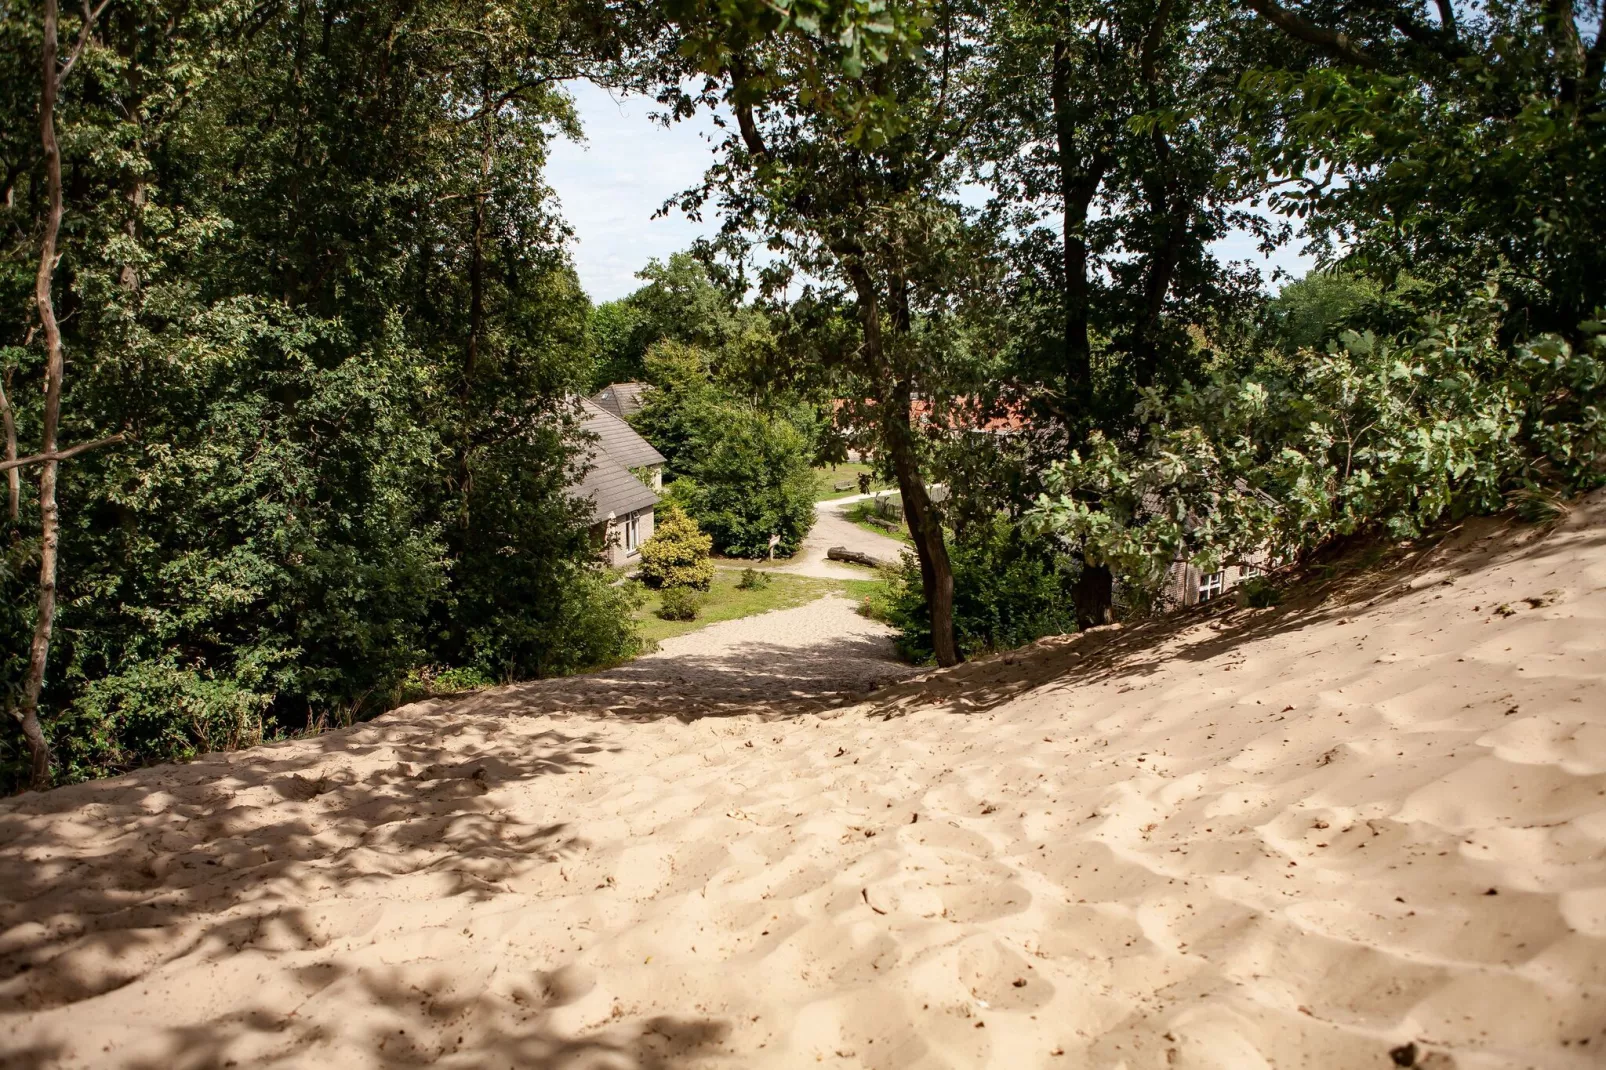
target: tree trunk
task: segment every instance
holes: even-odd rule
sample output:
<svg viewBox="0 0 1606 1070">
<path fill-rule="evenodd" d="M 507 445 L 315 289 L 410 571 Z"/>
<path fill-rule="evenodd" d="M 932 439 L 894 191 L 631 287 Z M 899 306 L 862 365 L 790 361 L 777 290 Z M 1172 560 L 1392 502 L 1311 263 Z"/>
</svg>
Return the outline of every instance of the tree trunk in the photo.
<svg viewBox="0 0 1606 1070">
<path fill-rule="evenodd" d="M 1107 164 L 1100 153 L 1084 164 L 1077 151 L 1076 134 L 1080 119 L 1070 99 L 1072 72 L 1069 43 L 1062 39 L 1054 41 L 1051 94 L 1056 132 L 1056 149 L 1062 204 L 1063 336 L 1067 409 L 1075 406 L 1079 395 L 1085 396 L 1091 380 L 1091 351 L 1088 322 L 1090 293 L 1086 236 L 1087 215 Z"/>
<path fill-rule="evenodd" d="M 921 569 L 922 585 L 930 618 L 934 654 L 939 665 L 945 667 L 958 664 L 962 659 L 957 647 L 953 621 L 953 574 L 940 522 L 919 469 L 910 414 L 912 391 L 908 380 L 896 383 L 883 422 L 885 444 L 897 478 L 904 511 Z"/>
<path fill-rule="evenodd" d="M 910 411 L 914 387 L 907 377 L 895 376 L 886 348 L 879 288 L 854 251 L 842 251 L 844 269 L 852 281 L 857 295 L 864 356 L 879 389 L 880 425 L 883 450 L 893 463 L 906 518 L 921 569 L 923 590 L 931 624 L 934 654 L 940 666 L 947 667 L 961 662 L 953 627 L 953 574 L 941 527 L 920 471 Z M 907 331 L 909 323 L 906 292 L 901 283 L 893 287 L 893 319 L 896 327 Z"/>
<path fill-rule="evenodd" d="M 18 442 L 14 412 L 9 400 L 10 369 L 7 369 L 0 384 L 0 421 L 3 425 L 5 440 L 5 461 L 14 463 L 18 458 Z M 15 467 L 7 470 L 8 490 L 8 514 L 10 522 L 15 526 L 20 520 L 20 469 Z"/>
<path fill-rule="evenodd" d="M 1083 569 L 1073 587 L 1072 596 L 1079 630 L 1113 623 L 1113 576 L 1107 566 L 1091 566 L 1084 563 Z"/>
<path fill-rule="evenodd" d="M 57 256 L 57 240 L 63 213 L 61 163 L 54 122 L 54 112 L 57 96 L 58 12 L 56 0 L 44 0 L 40 133 L 45 162 L 49 203 L 36 279 L 36 300 L 46 346 L 46 376 L 42 434 L 39 502 L 41 518 L 40 576 L 36 622 L 18 717 L 32 757 L 30 786 L 37 790 L 48 786 L 51 777 L 49 748 L 37 716 L 52 635 L 58 562 L 59 518 L 56 492 L 59 462 L 52 456 L 56 451 L 64 368 L 60 331 L 54 312 L 52 286 Z"/>
</svg>

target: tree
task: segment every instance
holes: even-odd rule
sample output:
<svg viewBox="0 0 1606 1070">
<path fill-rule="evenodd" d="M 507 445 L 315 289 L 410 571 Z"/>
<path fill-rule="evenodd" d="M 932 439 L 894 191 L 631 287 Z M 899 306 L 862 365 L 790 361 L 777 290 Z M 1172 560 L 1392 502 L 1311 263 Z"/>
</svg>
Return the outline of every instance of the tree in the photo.
<svg viewBox="0 0 1606 1070">
<path fill-rule="evenodd" d="M 18 459 L 12 406 L 8 398 L 0 397 L 5 412 L 8 472 L 30 463 L 39 465 L 40 560 L 36 615 L 20 702 L 14 712 L 31 752 L 30 786 L 38 790 L 48 785 L 51 776 L 50 751 L 39 720 L 39 701 L 44 685 L 56 614 L 60 519 L 57 484 L 59 462 L 88 448 L 121 439 L 121 434 L 62 450 L 58 445 L 65 366 L 61 332 L 55 309 L 53 285 L 59 257 L 57 245 L 64 213 L 61 156 L 57 135 L 56 106 L 61 87 L 93 35 L 97 18 L 109 0 L 103 0 L 98 8 L 85 7 L 76 44 L 63 62 L 59 62 L 58 11 L 56 0 L 45 0 L 42 23 L 41 88 L 39 99 L 39 126 L 45 174 L 46 206 L 35 285 L 35 304 L 45 344 L 44 398 L 39 455 Z M 18 520 L 17 485 L 13 478 L 11 519 Z"/>
<path fill-rule="evenodd" d="M 770 536 L 780 536 L 775 549 L 784 556 L 795 552 L 814 523 L 816 482 L 811 462 L 816 449 L 807 412 L 796 406 L 784 409 L 762 407 L 733 395 L 714 380 L 709 354 L 696 347 L 664 340 L 650 348 L 646 362 L 650 386 L 643 409 L 631 418 L 632 424 L 665 456 L 669 492 L 712 538 L 719 553 L 756 558 L 768 553 Z"/>
<path fill-rule="evenodd" d="M 408 674 L 425 665 L 468 665 L 489 676 L 539 675 L 612 660 L 633 649 L 627 607 L 592 583 L 586 524 L 568 495 L 576 449 L 566 399 L 585 386 L 587 313 L 541 173 L 550 138 L 574 126 L 561 81 L 587 73 L 608 79 L 621 38 L 591 4 L 374 4 L 352 19 L 318 0 L 262 8 L 229 0 L 181 5 L 155 1 L 113 7 L 62 87 L 63 227 L 53 293 L 69 369 L 59 394 L 60 443 L 87 443 L 128 431 L 132 444 L 81 454 L 59 471 L 61 586 L 38 719 L 74 779 L 180 755 L 247 710 L 271 730 L 370 715 L 395 701 Z M 10 47 L 0 65 L 0 171 L 6 179 L 0 230 L 0 371 L 19 438 L 37 442 L 47 417 L 48 340 L 25 321 L 51 189 L 45 153 L 15 131 L 33 124 L 37 68 L 21 69 Z M 26 574 L 41 551 L 39 498 L 22 493 L 0 573 L 8 608 L 27 601 Z M 24 697 L 34 613 L 6 613 L 0 687 Z M 38 55 L 43 25 L 7 17 L 0 33 Z M 0 740 L 0 778 L 22 776 L 10 736 Z"/>
<path fill-rule="evenodd" d="M 736 129 L 722 146 L 725 162 L 711 170 L 699 197 L 718 196 L 727 214 L 722 244 L 740 260 L 757 243 L 781 258 L 761 272 L 766 293 L 779 295 L 795 277 L 804 283 L 791 320 L 820 326 L 831 340 L 814 350 L 835 394 L 851 402 L 842 415 L 875 431 L 876 445 L 896 474 L 921 570 L 937 661 L 948 666 L 960 660 L 952 623 L 953 579 L 939 512 L 931 500 L 912 408 L 917 396 L 940 406 L 958 384 L 971 356 L 953 331 L 961 305 L 985 305 L 996 265 L 989 238 L 959 203 L 957 150 L 988 100 L 979 48 L 984 10 L 977 4 L 939 3 L 881 8 L 870 25 L 860 25 L 851 4 L 802 13 L 792 33 L 741 7 L 714 21 L 718 33 L 700 37 L 694 21 L 689 50 L 715 76 L 704 98 L 717 96 L 736 118 Z M 917 46 L 928 25 L 936 29 L 929 49 Z M 666 95 L 683 112 L 688 101 L 671 90 Z"/>
<path fill-rule="evenodd" d="M 1494 276 L 1511 304 L 1507 340 L 1549 331 L 1583 344 L 1582 324 L 1597 308 L 1606 253 L 1594 236 L 1606 207 L 1606 155 L 1600 151 L 1600 122 L 1606 111 L 1606 38 L 1599 32 L 1600 5 L 1589 0 L 1527 0 L 1472 7 L 1441 0 L 1428 16 L 1419 3 L 1391 0 L 1357 6 L 1322 0 L 1286 5 L 1270 0 L 1245 0 L 1263 32 L 1284 46 L 1283 60 L 1246 76 L 1241 87 L 1246 111 L 1269 123 L 1255 161 L 1278 186 L 1275 206 L 1304 220 L 1308 233 L 1333 259 L 1386 280 L 1404 271 L 1436 288 L 1432 303 L 1447 311 L 1463 306 Z"/>
<path fill-rule="evenodd" d="M 1210 243 L 1241 227 L 1274 242 L 1278 232 L 1240 203 L 1256 191 L 1235 179 L 1244 167 L 1243 126 L 1220 108 L 1220 88 L 1254 60 L 1237 43 L 1225 13 L 1216 5 L 1185 0 L 1137 0 L 1113 4 L 1025 0 L 1003 6 L 987 30 L 1004 89 L 968 151 L 975 174 L 992 190 L 991 208 L 1004 233 L 1016 235 L 1010 252 L 1012 301 L 1011 384 L 1041 420 L 1059 423 L 1061 436 L 1040 442 L 1047 459 L 1084 447 L 1091 432 L 1119 435 L 1132 430 L 1131 413 L 1141 388 L 1176 384 L 1209 363 L 1212 349 L 1226 343 L 1258 301 L 1258 275 L 1247 268 L 1220 263 Z M 1082 627 L 1110 621 L 1113 592 L 1108 568 L 1089 559 L 1076 588 Z"/>
<path fill-rule="evenodd" d="M 715 282 L 704 264 L 688 252 L 676 252 L 666 262 L 652 259 L 638 275 L 646 283 L 626 298 L 599 305 L 591 317 L 598 364 L 592 380 L 599 388 L 607 383 L 652 378 L 647 359 L 654 346 L 669 343 L 692 347 L 706 355 L 709 373 L 726 385 L 750 393 L 751 349 L 762 345 L 766 332 L 765 316 L 759 310 L 741 305 L 737 296 Z"/>
</svg>

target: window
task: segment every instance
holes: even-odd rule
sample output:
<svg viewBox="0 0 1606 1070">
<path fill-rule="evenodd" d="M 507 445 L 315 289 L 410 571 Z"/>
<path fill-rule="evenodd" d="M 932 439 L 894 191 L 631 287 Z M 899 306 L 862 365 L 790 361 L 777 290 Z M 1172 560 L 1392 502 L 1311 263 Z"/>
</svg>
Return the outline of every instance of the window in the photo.
<svg viewBox="0 0 1606 1070">
<path fill-rule="evenodd" d="M 1198 602 L 1206 602 L 1221 595 L 1225 589 L 1225 571 L 1221 570 L 1201 576 L 1198 591 Z"/>
<path fill-rule="evenodd" d="M 625 521 L 624 541 L 627 553 L 635 553 L 639 548 L 640 539 L 639 534 L 639 513 L 631 513 Z"/>
</svg>

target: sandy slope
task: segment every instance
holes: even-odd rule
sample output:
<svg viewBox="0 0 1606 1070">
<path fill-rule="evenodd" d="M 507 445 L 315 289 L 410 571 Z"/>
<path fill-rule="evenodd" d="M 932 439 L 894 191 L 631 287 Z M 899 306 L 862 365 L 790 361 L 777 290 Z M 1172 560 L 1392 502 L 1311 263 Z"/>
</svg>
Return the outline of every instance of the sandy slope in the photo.
<svg viewBox="0 0 1606 1070">
<path fill-rule="evenodd" d="M 453 704 L 413 707 L 349 732 L 0 805 L 0 1049 L 22 1066 L 859 1067 L 1392 1067 L 1389 1051 L 1413 1042 L 1418 1066 L 1601 1067 L 1606 1057 L 1606 506 L 1600 499 L 1551 535 L 1472 525 L 1441 547 L 1309 590 L 1310 606 L 1205 613 L 1131 632 L 1103 630 L 881 689 L 869 702 L 843 706 L 885 666 L 880 637 L 836 602 L 842 636 L 785 642 L 783 613 L 729 624 L 722 649 L 675 653 L 596 679 L 519 687 Z"/>
</svg>

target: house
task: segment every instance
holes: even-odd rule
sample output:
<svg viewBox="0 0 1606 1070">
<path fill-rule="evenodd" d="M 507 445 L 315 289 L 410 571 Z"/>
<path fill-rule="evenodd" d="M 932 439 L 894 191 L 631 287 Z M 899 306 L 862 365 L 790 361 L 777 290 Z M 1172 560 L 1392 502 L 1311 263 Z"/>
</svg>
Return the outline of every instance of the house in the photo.
<svg viewBox="0 0 1606 1070">
<path fill-rule="evenodd" d="M 1158 594 L 1157 604 L 1163 609 L 1172 609 L 1215 600 L 1246 580 L 1261 574 L 1278 563 L 1264 550 L 1249 554 L 1237 564 L 1226 565 L 1212 572 L 1206 572 L 1189 563 L 1183 550 L 1179 549 L 1175 558 L 1168 568 Z M 1155 515 L 1161 512 L 1161 499 L 1151 491 L 1142 497 L 1139 513 Z M 1269 496 L 1252 488 L 1242 480 L 1235 480 L 1236 488 L 1240 493 L 1253 493 L 1268 503 L 1274 503 Z M 1197 518 L 1190 513 L 1185 526 L 1191 529 L 1197 522 Z"/>
<path fill-rule="evenodd" d="M 1160 595 L 1161 605 L 1168 608 L 1193 605 L 1219 598 L 1244 580 L 1263 574 L 1264 569 L 1258 565 L 1250 563 L 1226 566 L 1214 572 L 1206 573 L 1185 561 L 1177 560 L 1169 567 Z"/>
<path fill-rule="evenodd" d="M 609 384 L 590 398 L 591 402 L 621 419 L 626 419 L 642 409 L 645 401 L 644 392 L 647 388 L 645 384 L 637 382 Z"/>
<path fill-rule="evenodd" d="M 580 401 L 581 428 L 594 438 L 583 446 L 582 458 L 588 469 L 573 490 L 576 496 L 589 501 L 593 532 L 605 560 L 611 567 L 625 567 L 636 561 L 642 544 L 653 535 L 654 511 L 662 486 L 662 470 L 665 458 L 618 416 L 590 400 Z"/>
</svg>

